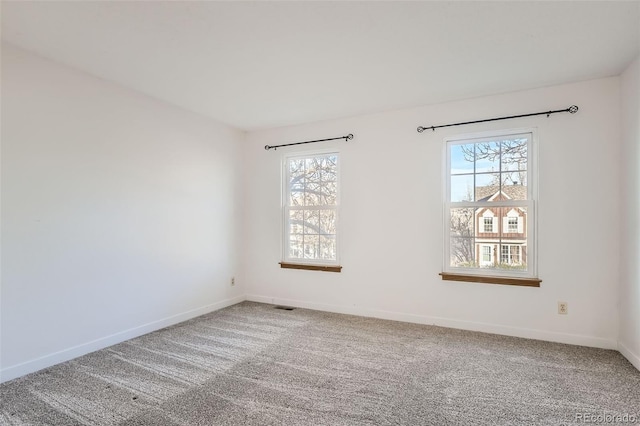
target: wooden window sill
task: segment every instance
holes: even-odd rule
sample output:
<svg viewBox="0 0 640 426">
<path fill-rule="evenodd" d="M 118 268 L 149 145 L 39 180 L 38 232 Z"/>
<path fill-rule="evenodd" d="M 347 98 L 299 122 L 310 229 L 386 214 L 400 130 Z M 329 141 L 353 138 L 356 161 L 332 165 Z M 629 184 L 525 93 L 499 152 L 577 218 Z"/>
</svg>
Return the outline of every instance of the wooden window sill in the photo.
<svg viewBox="0 0 640 426">
<path fill-rule="evenodd" d="M 279 262 L 281 268 L 291 269 L 312 270 L 316 271 L 335 272 L 341 272 L 342 266 L 315 265 L 313 264 L 303 264 L 295 263 Z"/>
<path fill-rule="evenodd" d="M 540 287 L 541 280 L 537 278 L 498 277 L 494 276 L 475 275 L 452 273 L 447 273 L 443 272 L 439 274 L 443 280 L 458 281 L 481 283 L 495 284 L 532 287 Z"/>
</svg>

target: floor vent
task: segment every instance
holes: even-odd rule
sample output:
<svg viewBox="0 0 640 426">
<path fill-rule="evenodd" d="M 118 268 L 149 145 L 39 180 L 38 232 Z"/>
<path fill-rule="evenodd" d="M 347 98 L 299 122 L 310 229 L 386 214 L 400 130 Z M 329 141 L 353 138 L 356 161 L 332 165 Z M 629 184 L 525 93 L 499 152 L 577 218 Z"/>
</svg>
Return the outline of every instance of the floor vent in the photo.
<svg viewBox="0 0 640 426">
<path fill-rule="evenodd" d="M 275 309 L 291 311 L 295 309 L 294 307 L 284 306 L 275 306 Z"/>
</svg>

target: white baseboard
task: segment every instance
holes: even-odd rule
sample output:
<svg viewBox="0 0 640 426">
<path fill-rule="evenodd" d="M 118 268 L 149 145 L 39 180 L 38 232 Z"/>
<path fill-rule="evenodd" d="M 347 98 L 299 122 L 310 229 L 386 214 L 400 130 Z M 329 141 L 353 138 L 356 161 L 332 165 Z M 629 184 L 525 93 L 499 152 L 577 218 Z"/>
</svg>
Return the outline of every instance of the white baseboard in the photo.
<svg viewBox="0 0 640 426">
<path fill-rule="evenodd" d="M 637 369 L 640 370 L 640 355 L 635 353 L 629 348 L 621 342 L 618 342 L 618 349 L 621 354 Z"/>
<path fill-rule="evenodd" d="M 540 340 L 561 343 L 609 349 L 618 349 L 618 343 L 614 340 L 590 336 L 516 327 L 438 317 L 418 315 L 356 307 L 350 307 L 315 303 L 296 300 L 276 298 L 259 295 L 246 295 L 246 300 L 257 302 L 291 306 L 323 311 L 384 319 L 452 328 Z"/>
<path fill-rule="evenodd" d="M 22 376 L 78 357 L 151 332 L 209 313 L 241 302 L 245 300 L 245 296 L 239 296 L 234 298 L 228 299 L 155 321 L 104 337 L 66 349 L 37 358 L 26 362 L 11 366 L 0 370 L 0 383 L 8 381 Z"/>
</svg>

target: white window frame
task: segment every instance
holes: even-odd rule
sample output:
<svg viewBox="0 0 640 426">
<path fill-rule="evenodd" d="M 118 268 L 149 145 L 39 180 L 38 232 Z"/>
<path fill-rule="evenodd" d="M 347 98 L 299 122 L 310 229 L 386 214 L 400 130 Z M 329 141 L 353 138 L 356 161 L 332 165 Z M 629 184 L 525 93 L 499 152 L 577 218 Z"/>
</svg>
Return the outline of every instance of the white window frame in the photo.
<svg viewBox="0 0 640 426">
<path fill-rule="evenodd" d="M 284 155 L 282 159 L 282 198 L 282 223 L 281 254 L 282 262 L 293 264 L 327 266 L 336 266 L 340 265 L 340 243 L 339 239 L 340 231 L 339 221 L 340 201 L 340 185 L 341 179 L 340 172 L 342 158 L 341 160 L 340 152 L 334 149 L 326 151 L 309 151 L 293 153 L 288 155 Z M 307 210 L 316 210 L 327 209 L 335 211 L 335 224 L 336 232 L 335 237 L 336 259 L 316 259 L 292 257 L 289 255 L 290 225 L 290 212 L 293 207 L 289 205 L 290 199 L 290 181 L 289 162 L 292 160 L 324 156 L 335 155 L 338 157 L 336 168 L 336 206 L 313 206 Z"/>
<path fill-rule="evenodd" d="M 493 264 L 494 262 L 493 249 L 493 244 L 480 244 L 479 247 L 480 247 L 480 251 L 479 255 L 481 259 L 479 259 L 480 264 Z M 486 249 L 488 249 L 489 260 L 485 260 L 484 258 Z"/>
<path fill-rule="evenodd" d="M 536 128 L 527 128 L 490 131 L 456 135 L 444 138 L 443 149 L 444 174 L 443 183 L 443 250 L 443 272 L 450 274 L 474 275 L 492 277 L 537 278 L 537 224 L 538 176 L 538 137 Z M 527 211 L 526 243 L 527 251 L 527 270 L 474 267 L 459 267 L 451 266 L 450 226 L 451 222 L 451 208 L 465 208 L 494 207 L 526 207 Z M 528 137 L 527 156 L 527 200 L 520 200 L 457 202 L 451 202 L 451 169 L 450 146 L 491 141 L 500 138 L 526 136 Z M 482 253 L 478 253 L 477 264 L 482 263 Z M 521 227 L 522 218 L 517 219 Z M 475 222 L 473 226 L 481 226 Z M 522 247 L 520 253 L 522 262 Z M 501 256 L 500 252 L 495 256 Z"/>
</svg>

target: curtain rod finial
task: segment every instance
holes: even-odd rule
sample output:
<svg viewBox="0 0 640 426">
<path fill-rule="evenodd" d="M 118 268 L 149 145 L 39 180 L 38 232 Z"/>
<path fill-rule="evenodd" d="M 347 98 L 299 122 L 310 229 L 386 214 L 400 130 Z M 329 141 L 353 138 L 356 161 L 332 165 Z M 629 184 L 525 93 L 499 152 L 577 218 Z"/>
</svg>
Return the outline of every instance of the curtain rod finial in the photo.
<svg viewBox="0 0 640 426">
<path fill-rule="evenodd" d="M 421 133 L 425 130 L 425 128 L 421 126 L 420 125 L 417 129 L 418 132 Z"/>
<path fill-rule="evenodd" d="M 345 141 L 352 140 L 354 137 L 354 135 L 352 134 L 348 134 L 345 139 Z"/>
<path fill-rule="evenodd" d="M 569 107 L 569 112 L 573 114 L 575 114 L 579 109 L 580 108 L 576 105 L 573 105 Z"/>
</svg>

